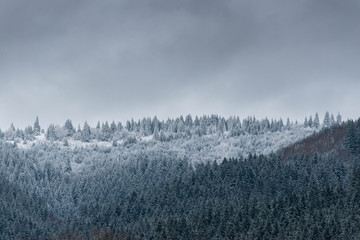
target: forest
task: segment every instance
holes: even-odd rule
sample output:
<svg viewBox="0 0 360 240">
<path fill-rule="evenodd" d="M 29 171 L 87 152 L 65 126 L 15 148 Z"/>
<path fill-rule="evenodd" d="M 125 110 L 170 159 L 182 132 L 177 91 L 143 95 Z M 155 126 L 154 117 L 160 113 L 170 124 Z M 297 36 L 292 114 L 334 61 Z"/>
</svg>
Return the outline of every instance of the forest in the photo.
<svg viewBox="0 0 360 240">
<path fill-rule="evenodd" d="M 343 122 L 326 115 L 322 123 L 315 117 L 315 125 L 311 117 L 302 124 L 288 122 L 259 120 L 248 118 L 242 122 L 236 118 L 211 122 L 212 117 L 200 117 L 197 124 L 189 120 L 183 131 L 174 126 L 182 126 L 182 119 L 154 124 L 152 119 L 148 124 L 130 121 L 120 130 L 119 124 L 106 141 L 95 134 L 103 135 L 107 127 L 92 128 L 86 124 L 80 131 L 72 130 L 71 136 L 64 133 L 71 120 L 62 127 L 51 125 L 43 134 L 37 118 L 33 127 L 28 127 L 22 138 L 21 131 L 10 129 L 2 133 L 0 145 L 0 239 L 356 239 L 360 237 L 360 120 Z M 285 152 L 281 146 L 273 146 L 272 151 L 266 151 L 266 141 L 260 140 L 266 136 L 269 142 L 293 134 L 283 146 L 292 144 L 292 151 Z M 308 141 L 312 143 L 321 141 L 321 145 L 338 144 L 334 151 L 321 151 L 306 148 Z M 232 145 L 230 156 L 225 154 L 226 148 L 215 148 L 223 143 Z M 165 135 L 166 141 L 155 139 L 156 131 Z M 76 135 L 83 136 L 87 128 L 90 138 L 77 140 Z M 231 151 L 245 145 L 250 147 L 242 151 Z M 220 128 L 214 126 L 224 125 L 222 136 Z M 261 143 L 252 148 L 249 143 Z M 45 139 L 38 141 L 42 133 Z M 335 135 L 343 130 L 345 134 Z M 213 151 L 217 154 L 204 154 Z"/>
</svg>

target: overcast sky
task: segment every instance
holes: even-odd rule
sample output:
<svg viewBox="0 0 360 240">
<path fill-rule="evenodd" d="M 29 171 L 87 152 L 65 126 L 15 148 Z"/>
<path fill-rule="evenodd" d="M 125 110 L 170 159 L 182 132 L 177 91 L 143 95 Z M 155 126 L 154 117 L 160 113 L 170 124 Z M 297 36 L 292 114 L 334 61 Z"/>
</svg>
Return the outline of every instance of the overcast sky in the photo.
<svg viewBox="0 0 360 240">
<path fill-rule="evenodd" d="M 0 128 L 6 131 L 12 122 L 17 127 L 22 128 L 33 123 L 37 115 L 43 128 L 50 123 L 63 124 L 68 117 L 76 124 L 83 124 L 86 119 L 92 126 L 99 120 L 122 121 L 156 115 L 160 119 L 188 114 L 199 115 L 215 113 L 224 116 L 236 115 L 243 118 L 253 114 L 257 117 L 284 118 L 288 117 L 302 122 L 305 116 L 319 112 L 321 119 L 327 110 L 335 114 L 339 111 L 345 119 L 360 117 L 360 0 L 354 0 L 125 0 L 0 0 Z"/>
</svg>

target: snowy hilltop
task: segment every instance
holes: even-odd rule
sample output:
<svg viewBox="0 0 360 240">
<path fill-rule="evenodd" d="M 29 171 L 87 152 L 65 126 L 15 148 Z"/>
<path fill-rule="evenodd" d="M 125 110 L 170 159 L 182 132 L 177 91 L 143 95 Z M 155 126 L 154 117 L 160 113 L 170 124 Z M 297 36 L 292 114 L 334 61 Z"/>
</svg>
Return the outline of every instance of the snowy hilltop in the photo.
<svg viewBox="0 0 360 240">
<path fill-rule="evenodd" d="M 254 117 L 249 117 L 242 120 L 238 117 L 225 118 L 217 115 L 194 117 L 190 115 L 160 121 L 157 117 L 143 119 L 138 121 L 130 120 L 123 125 L 121 122 L 103 123 L 98 122 L 97 127 L 91 127 L 87 122 L 75 129 L 71 120 L 67 120 L 63 126 L 50 124 L 46 131 L 41 129 L 38 117 L 33 126 L 29 126 L 24 130 L 16 129 L 13 125 L 5 132 L 0 132 L 0 137 L 8 142 L 15 143 L 20 149 L 28 149 L 40 145 L 57 146 L 65 149 L 90 148 L 97 147 L 108 148 L 123 159 L 127 159 L 127 155 L 133 155 L 141 151 L 149 152 L 170 151 L 179 157 L 188 159 L 194 162 L 220 161 L 224 158 L 234 158 L 254 154 L 269 154 L 304 138 L 323 128 L 342 123 L 339 113 L 336 119 L 327 112 L 321 125 L 318 114 L 305 119 L 304 123 L 292 122 L 288 119 L 285 124 L 283 120 L 263 119 L 259 120 Z"/>
</svg>

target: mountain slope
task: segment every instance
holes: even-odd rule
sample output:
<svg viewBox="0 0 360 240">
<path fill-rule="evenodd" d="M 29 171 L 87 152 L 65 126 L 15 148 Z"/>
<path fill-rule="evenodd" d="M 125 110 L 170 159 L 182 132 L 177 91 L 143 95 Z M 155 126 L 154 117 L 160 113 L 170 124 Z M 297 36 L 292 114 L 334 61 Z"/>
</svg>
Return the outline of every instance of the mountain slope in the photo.
<svg viewBox="0 0 360 240">
<path fill-rule="evenodd" d="M 55 230 L 56 220 L 44 201 L 35 195 L 27 192 L 20 188 L 16 183 L 12 183 L 0 175 L 0 239 L 12 239 L 16 237 L 28 239 L 43 238 L 47 237 L 49 232 L 50 233 Z"/>
<path fill-rule="evenodd" d="M 351 155 L 349 151 L 344 144 L 346 135 L 349 127 L 349 123 L 323 129 L 321 131 L 294 143 L 280 150 L 281 155 L 283 160 L 286 160 L 289 156 L 294 155 L 306 155 L 313 156 L 316 154 L 333 156 L 335 158 L 346 159 L 350 157 Z"/>
<path fill-rule="evenodd" d="M 355 135 L 349 138 L 349 125 L 334 126 L 314 133 L 315 129 L 295 124 L 277 131 L 244 130 L 239 135 L 226 130 L 222 133 L 209 131 L 201 136 L 195 132 L 185 133 L 168 131 L 164 142 L 152 134 L 145 136 L 139 131 L 118 130 L 123 136 L 115 143 L 92 138 L 87 142 L 67 136 L 67 142 L 47 138 L 44 134 L 28 140 L 26 144 L 10 140 L 0 141 L 0 186 L 5 186 L 0 194 L 0 206 L 4 217 L 0 222 L 5 240 L 23 236 L 32 239 L 56 236 L 60 239 L 86 239 L 116 236 L 121 239 L 255 239 L 265 237 L 271 239 L 292 239 L 298 237 L 302 239 L 357 239 L 360 235 L 360 219 L 357 213 L 360 208 L 360 172 L 355 158 L 350 157 L 349 146 L 356 155 L 358 147 L 357 125 L 353 127 Z M 291 143 L 278 154 L 273 151 Z M 344 161 L 339 161 L 334 156 L 340 156 Z M 23 226 L 23 230 L 16 230 Z"/>
</svg>

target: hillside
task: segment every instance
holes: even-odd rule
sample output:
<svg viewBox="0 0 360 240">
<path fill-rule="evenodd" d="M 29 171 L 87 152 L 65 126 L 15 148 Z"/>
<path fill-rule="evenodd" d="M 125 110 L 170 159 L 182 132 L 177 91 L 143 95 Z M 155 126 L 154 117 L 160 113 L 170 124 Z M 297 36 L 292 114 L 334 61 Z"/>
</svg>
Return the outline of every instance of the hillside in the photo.
<svg viewBox="0 0 360 240">
<path fill-rule="evenodd" d="M 12 183 L 0 174 L 0 239 L 14 239 L 15 237 L 28 236 L 36 236 L 45 238 L 48 234 L 42 230 L 45 229 L 54 230 L 57 222 L 52 212 L 47 206 L 45 201 L 37 196 L 22 189 L 17 183 Z"/>
<path fill-rule="evenodd" d="M 346 133 L 348 129 L 348 125 L 344 124 L 343 125 L 335 126 L 331 128 L 327 128 L 323 129 L 319 132 L 301 140 L 291 144 L 287 146 L 280 151 L 282 155 L 282 159 L 285 160 L 292 155 L 305 155 L 314 156 L 315 154 L 326 155 L 331 155 L 332 157 L 344 159 L 349 158 L 350 154 L 349 150 L 345 147 L 344 142 Z"/>
<path fill-rule="evenodd" d="M 237 117 L 231 117 L 227 119 L 217 115 L 197 117 L 193 120 L 192 115 L 187 115 L 185 118 L 181 116 L 175 119 L 170 119 L 161 121 L 156 118 L 145 118 L 137 121 L 131 120 L 124 124 L 112 122 L 111 125 L 107 122 L 100 124 L 93 128 L 85 122 L 83 128 L 79 126 L 77 131 L 73 126 L 71 120 L 67 120 L 63 126 L 50 125 L 46 131 L 41 129 L 37 118 L 33 127 L 29 126 L 24 130 L 16 129 L 13 125 L 6 131 L 0 135 L 5 141 L 16 145 L 22 149 L 29 149 L 39 145 L 56 146 L 64 149 L 87 148 L 101 147 L 117 149 L 121 152 L 128 153 L 140 151 L 159 151 L 163 149 L 170 150 L 183 157 L 189 159 L 193 162 L 221 161 L 224 157 L 228 158 L 243 157 L 249 154 L 269 154 L 300 140 L 320 130 L 319 125 L 293 123 L 288 119 L 285 125 L 282 120 L 256 119 L 252 116 L 241 120 Z M 127 154 L 121 154 L 124 159 Z"/>
<path fill-rule="evenodd" d="M 194 127 L 185 132 L 161 129 L 167 140 L 157 139 L 156 132 L 148 135 L 141 131 L 125 129 L 116 130 L 107 141 L 98 139 L 96 133 L 105 133 L 92 127 L 86 140 L 77 138 L 75 134 L 82 136 L 83 130 L 56 140 L 49 132 L 28 135 L 28 139 L 10 138 L 8 131 L 0 142 L 1 179 L 5 190 L 0 193 L 0 205 L 3 214 L 1 239 L 17 238 L 41 239 L 45 236 L 51 239 L 254 239 L 260 238 L 283 239 L 357 239 L 360 235 L 360 219 L 357 213 L 360 209 L 360 173 L 356 157 L 359 151 L 360 127 L 359 121 L 329 126 L 319 131 L 315 128 L 298 124 L 290 124 L 281 128 L 264 130 L 256 119 L 252 125 L 241 124 L 240 133 L 225 127 L 224 132 L 210 131 L 210 123 L 199 136 Z M 288 146 L 276 154 L 276 149 L 281 148 L 283 144 Z M 345 161 L 340 161 L 333 156 L 341 156 Z"/>
</svg>

